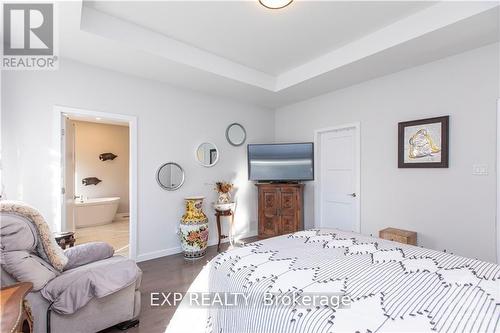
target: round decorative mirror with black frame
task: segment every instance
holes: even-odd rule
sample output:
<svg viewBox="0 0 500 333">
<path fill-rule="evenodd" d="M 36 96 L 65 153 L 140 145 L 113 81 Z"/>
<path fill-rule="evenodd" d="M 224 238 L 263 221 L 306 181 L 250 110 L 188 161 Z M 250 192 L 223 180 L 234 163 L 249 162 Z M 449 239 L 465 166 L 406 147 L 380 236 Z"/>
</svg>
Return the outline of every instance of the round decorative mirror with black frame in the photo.
<svg viewBox="0 0 500 333">
<path fill-rule="evenodd" d="M 227 127 L 226 132 L 226 138 L 229 143 L 234 146 L 239 146 L 243 145 L 246 140 L 246 136 L 247 136 L 245 128 L 240 124 L 238 123 L 232 123 Z"/>
<path fill-rule="evenodd" d="M 212 167 L 218 162 L 219 158 L 219 151 L 217 147 L 214 143 L 208 142 L 202 142 L 197 148 L 195 152 L 195 158 L 199 164 L 205 167 Z"/>
<path fill-rule="evenodd" d="M 156 175 L 156 179 L 160 187 L 164 189 L 169 191 L 173 191 L 179 189 L 183 184 L 185 180 L 185 173 L 183 168 L 178 164 L 174 162 L 165 163 L 158 168 Z"/>
</svg>

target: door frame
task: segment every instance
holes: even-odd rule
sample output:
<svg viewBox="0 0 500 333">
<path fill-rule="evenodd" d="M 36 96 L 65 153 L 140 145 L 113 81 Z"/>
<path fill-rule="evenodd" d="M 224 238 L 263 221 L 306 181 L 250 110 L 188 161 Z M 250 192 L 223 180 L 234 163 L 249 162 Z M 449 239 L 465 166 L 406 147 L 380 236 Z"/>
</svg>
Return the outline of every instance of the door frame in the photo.
<svg viewBox="0 0 500 333">
<path fill-rule="evenodd" d="M 59 165 L 59 174 L 61 183 L 58 190 L 62 189 L 63 185 L 62 181 L 64 176 L 64 161 L 65 155 L 62 137 L 62 118 L 66 115 L 81 116 L 99 118 L 114 121 L 128 122 L 129 127 L 129 203 L 130 207 L 129 216 L 129 257 L 135 261 L 137 258 L 137 220 L 138 216 L 137 211 L 138 206 L 137 180 L 137 163 L 138 159 L 137 146 L 138 139 L 137 124 L 137 117 L 135 116 L 77 108 L 59 105 L 54 105 L 54 111 L 56 114 L 58 127 L 56 132 L 59 139 L 61 157 Z M 64 214 L 64 205 L 61 199 L 61 195 L 59 195 L 59 200 L 57 200 L 57 210 Z M 62 214 L 59 223 L 59 230 L 62 224 Z"/>
<path fill-rule="evenodd" d="M 500 174 L 499 170 L 500 164 L 500 97 L 497 101 L 497 122 L 496 131 L 497 135 L 496 142 L 496 166 L 495 170 L 496 174 L 496 260 L 497 264 L 500 264 Z"/>
<path fill-rule="evenodd" d="M 355 231 L 359 233 L 361 229 L 361 149 L 361 138 L 360 131 L 361 129 L 360 122 L 354 122 L 337 126 L 319 129 L 314 131 L 315 162 L 314 163 L 315 167 L 314 196 L 314 224 L 316 228 L 322 227 L 321 222 L 321 198 L 320 200 L 321 193 L 320 189 L 321 177 L 321 158 L 320 154 L 321 150 L 320 148 L 321 142 L 320 138 L 322 134 L 349 129 L 355 129 L 354 137 L 355 141 L 355 148 L 356 162 L 354 167 L 355 169 L 355 174 L 358 181 L 355 187 L 355 192 L 357 195 L 356 206 Z"/>
</svg>

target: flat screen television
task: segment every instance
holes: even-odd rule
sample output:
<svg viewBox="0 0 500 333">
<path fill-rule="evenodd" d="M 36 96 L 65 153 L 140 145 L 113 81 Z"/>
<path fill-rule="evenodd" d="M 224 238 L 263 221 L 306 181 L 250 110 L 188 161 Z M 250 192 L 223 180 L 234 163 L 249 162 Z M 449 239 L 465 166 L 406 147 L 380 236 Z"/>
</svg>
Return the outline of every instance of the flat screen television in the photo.
<svg viewBox="0 0 500 333">
<path fill-rule="evenodd" d="M 314 180 L 314 148 L 313 143 L 281 143 L 277 144 L 250 144 L 247 146 L 248 164 L 248 178 L 253 181 L 268 182 L 286 182 L 307 181 Z"/>
</svg>

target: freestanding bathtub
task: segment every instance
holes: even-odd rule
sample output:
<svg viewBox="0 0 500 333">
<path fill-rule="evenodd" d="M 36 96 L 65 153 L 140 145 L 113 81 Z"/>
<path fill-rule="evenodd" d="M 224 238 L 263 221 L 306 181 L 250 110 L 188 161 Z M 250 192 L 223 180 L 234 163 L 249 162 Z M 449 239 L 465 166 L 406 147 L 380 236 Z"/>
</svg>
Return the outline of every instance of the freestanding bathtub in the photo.
<svg viewBox="0 0 500 333">
<path fill-rule="evenodd" d="M 75 227 L 79 228 L 91 226 L 107 224 L 112 222 L 114 218 L 118 208 L 120 197 L 107 197 L 103 198 L 96 198 L 88 199 L 82 202 L 78 199 L 75 200 Z"/>
</svg>

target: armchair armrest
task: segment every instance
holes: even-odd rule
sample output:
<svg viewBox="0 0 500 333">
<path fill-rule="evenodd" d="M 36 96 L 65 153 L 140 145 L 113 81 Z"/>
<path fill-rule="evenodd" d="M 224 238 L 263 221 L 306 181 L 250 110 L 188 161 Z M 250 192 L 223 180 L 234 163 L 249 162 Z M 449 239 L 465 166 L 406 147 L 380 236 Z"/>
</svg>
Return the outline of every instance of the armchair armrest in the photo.
<svg viewBox="0 0 500 333">
<path fill-rule="evenodd" d="M 64 272 L 49 282 L 41 291 L 41 295 L 52 304 L 51 309 L 60 314 L 70 314 L 74 313 L 84 306 L 93 298 L 101 298 L 116 292 L 138 282 L 141 272 L 133 260 L 128 259 L 121 256 L 114 256 L 109 258 L 90 263 Z"/>
<path fill-rule="evenodd" d="M 94 262 L 112 257 L 114 253 L 114 249 L 108 244 L 104 242 L 92 242 L 79 245 L 66 249 L 64 253 L 68 259 L 68 263 L 65 265 L 64 269 L 65 271 L 71 269 Z"/>
</svg>

